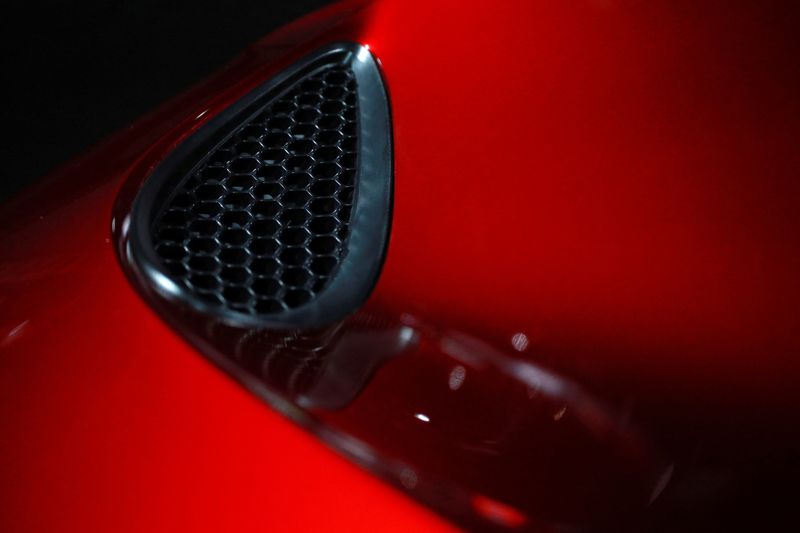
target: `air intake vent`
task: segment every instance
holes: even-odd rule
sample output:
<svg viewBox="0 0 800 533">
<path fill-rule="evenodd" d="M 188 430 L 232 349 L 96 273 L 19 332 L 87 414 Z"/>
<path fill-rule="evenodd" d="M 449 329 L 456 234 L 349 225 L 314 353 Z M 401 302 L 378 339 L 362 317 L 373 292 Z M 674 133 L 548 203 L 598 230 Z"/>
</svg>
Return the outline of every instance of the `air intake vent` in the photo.
<svg viewBox="0 0 800 533">
<path fill-rule="evenodd" d="M 129 241 L 130 255 L 146 283 L 163 296 L 234 323 L 250 325 L 318 326 L 341 318 L 359 307 L 375 283 L 383 257 L 389 225 L 391 193 L 391 152 L 388 104 L 378 69 L 369 51 L 357 45 L 338 45 L 318 52 L 236 103 L 178 147 L 151 175 L 134 203 Z"/>
<path fill-rule="evenodd" d="M 249 314 L 277 313 L 308 303 L 322 292 L 346 253 L 356 176 L 358 142 L 356 80 L 349 66 L 330 65 L 299 82 L 257 116 L 242 125 L 224 144 L 212 150 L 182 185 L 153 225 L 156 250 L 172 278 L 178 280 L 206 302 Z"/>
</svg>

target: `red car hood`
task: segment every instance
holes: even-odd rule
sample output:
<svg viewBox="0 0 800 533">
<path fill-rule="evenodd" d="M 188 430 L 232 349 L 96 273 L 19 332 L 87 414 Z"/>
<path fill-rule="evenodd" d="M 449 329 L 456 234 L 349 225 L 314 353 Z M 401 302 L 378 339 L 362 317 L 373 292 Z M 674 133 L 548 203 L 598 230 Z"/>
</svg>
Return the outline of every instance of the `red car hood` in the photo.
<svg viewBox="0 0 800 533">
<path fill-rule="evenodd" d="M 800 180 L 797 48 L 789 18 L 775 5 L 741 6 L 710 2 L 678 8 L 670 2 L 603 2 L 478 4 L 382 2 L 336 5 L 267 37 L 218 75 L 136 123 L 4 206 L 0 251 L 0 418 L 3 428 L 3 525 L 5 530 L 275 529 L 446 530 L 449 523 L 341 458 L 260 402 L 201 357 L 152 312 L 123 274 L 114 251 L 119 198 L 129 197 L 171 148 L 248 90 L 321 44 L 349 39 L 369 46 L 383 69 L 393 114 L 395 191 L 391 238 L 382 276 L 365 308 L 442 337 L 470 339 L 507 358 L 543 366 L 627 417 L 657 453 L 665 472 L 642 519 L 652 527 L 670 529 L 680 508 L 697 528 L 730 519 L 750 504 L 751 518 L 781 501 L 780 482 L 799 439 L 786 420 L 796 416 L 800 342 Z M 517 525 L 534 522 L 499 503 L 487 511 Z"/>
</svg>

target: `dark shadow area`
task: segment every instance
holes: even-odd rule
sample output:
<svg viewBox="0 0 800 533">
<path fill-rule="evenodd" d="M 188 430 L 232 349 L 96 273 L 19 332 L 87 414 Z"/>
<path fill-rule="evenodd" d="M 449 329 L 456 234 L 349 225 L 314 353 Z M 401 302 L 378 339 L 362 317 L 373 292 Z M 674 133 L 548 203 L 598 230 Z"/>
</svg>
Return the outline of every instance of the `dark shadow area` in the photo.
<svg viewBox="0 0 800 533">
<path fill-rule="evenodd" d="M 170 98 L 180 93 L 221 67 L 250 44 L 277 28 L 331 2 L 323 0 L 231 0 L 224 2 L 162 2 L 146 0 L 125 4 L 95 0 L 78 2 L 55 1 L 27 3 L 16 8 L 13 16 L 6 16 L 3 49 L 4 76 L 7 95 L 4 113 L 6 132 L 0 150 L 4 163 L 0 186 L 1 201 Z"/>
</svg>

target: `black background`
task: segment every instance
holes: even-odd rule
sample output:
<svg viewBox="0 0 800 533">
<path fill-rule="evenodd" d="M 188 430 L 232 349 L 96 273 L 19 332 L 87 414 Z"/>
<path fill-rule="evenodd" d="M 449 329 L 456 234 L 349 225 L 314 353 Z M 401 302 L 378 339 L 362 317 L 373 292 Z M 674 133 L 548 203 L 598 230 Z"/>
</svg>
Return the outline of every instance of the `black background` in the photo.
<svg viewBox="0 0 800 533">
<path fill-rule="evenodd" d="M 0 145 L 3 163 L 0 184 L 0 201 L 139 117 L 214 72 L 252 43 L 276 28 L 331 2 L 322 0 L 244 0 L 173 2 L 150 0 L 120 3 L 109 0 L 28 2 L 3 16 L 3 83 L 6 95 L 4 108 L 4 140 Z"/>
</svg>

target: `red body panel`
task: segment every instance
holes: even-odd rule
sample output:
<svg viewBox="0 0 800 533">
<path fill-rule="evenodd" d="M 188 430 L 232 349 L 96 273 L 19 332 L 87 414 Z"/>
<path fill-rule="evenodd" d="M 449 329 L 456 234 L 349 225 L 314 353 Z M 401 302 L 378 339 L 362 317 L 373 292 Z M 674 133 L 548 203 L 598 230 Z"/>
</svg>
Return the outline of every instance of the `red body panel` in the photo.
<svg viewBox="0 0 800 533">
<path fill-rule="evenodd" d="M 640 518 L 651 528 L 731 526 L 778 520 L 786 510 L 780 482 L 794 473 L 800 349 L 800 192 L 798 56 L 789 13 L 773 5 L 738 7 L 711 2 L 677 8 L 670 2 L 522 2 L 499 5 L 410 4 L 386 0 L 367 6 L 334 6 L 263 40 L 223 72 L 69 165 L 5 206 L 0 237 L 0 421 L 3 530 L 273 529 L 446 530 L 449 524 L 341 458 L 254 398 L 197 354 L 159 319 L 130 285 L 117 261 L 111 226 L 117 199 L 131 196 L 151 169 L 175 144 L 254 86 L 318 45 L 345 39 L 367 44 L 381 63 L 392 105 L 395 153 L 395 193 L 392 233 L 384 271 L 365 310 L 455 336 L 465 334 L 510 357 L 523 358 L 563 375 L 629 418 L 674 469 L 672 479 Z M 396 375 L 386 368 L 363 394 L 362 405 Z M 514 509 L 490 508 L 515 523 Z M 343 415 L 374 424 L 357 412 Z"/>
</svg>

